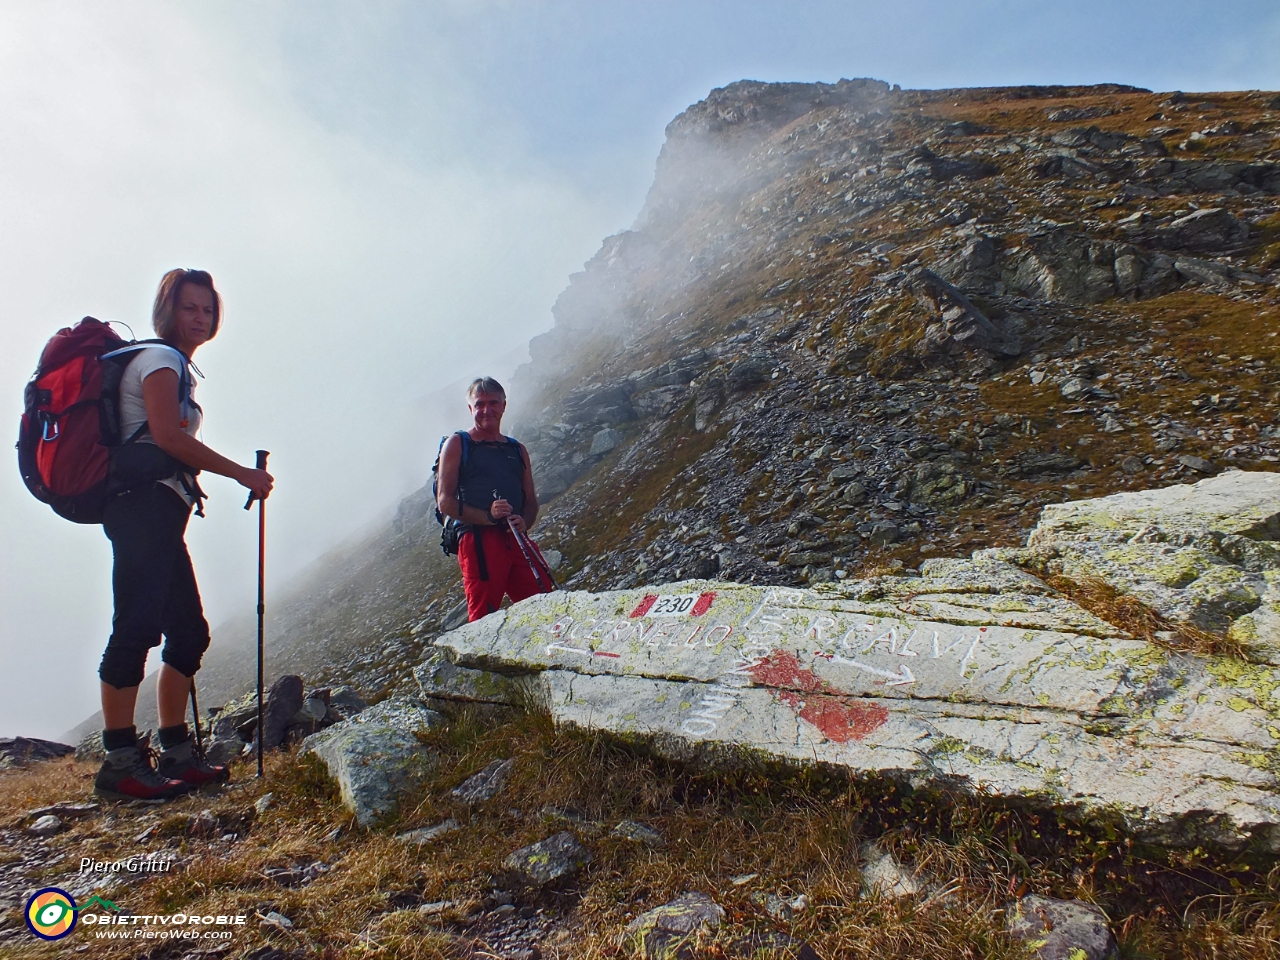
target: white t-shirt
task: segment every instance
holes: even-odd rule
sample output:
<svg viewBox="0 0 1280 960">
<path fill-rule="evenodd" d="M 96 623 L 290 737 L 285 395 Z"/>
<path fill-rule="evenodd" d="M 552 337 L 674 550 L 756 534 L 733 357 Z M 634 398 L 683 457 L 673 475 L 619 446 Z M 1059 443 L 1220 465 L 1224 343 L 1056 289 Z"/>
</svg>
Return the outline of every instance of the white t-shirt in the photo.
<svg viewBox="0 0 1280 960">
<path fill-rule="evenodd" d="M 121 441 L 128 440 L 147 420 L 142 381 L 152 374 L 163 369 L 173 370 L 182 383 L 185 360 L 176 349 L 156 343 L 139 349 L 128 364 L 122 377 L 119 390 L 119 402 L 121 422 Z M 194 398 L 195 385 L 194 377 L 187 375 L 188 395 L 182 399 L 180 412 L 182 429 L 189 435 L 196 436 L 202 421 L 202 413 Z M 194 500 L 188 496 L 176 478 L 159 481 L 175 490 L 190 506 Z M 148 430 L 134 442 L 155 442 Z"/>
</svg>

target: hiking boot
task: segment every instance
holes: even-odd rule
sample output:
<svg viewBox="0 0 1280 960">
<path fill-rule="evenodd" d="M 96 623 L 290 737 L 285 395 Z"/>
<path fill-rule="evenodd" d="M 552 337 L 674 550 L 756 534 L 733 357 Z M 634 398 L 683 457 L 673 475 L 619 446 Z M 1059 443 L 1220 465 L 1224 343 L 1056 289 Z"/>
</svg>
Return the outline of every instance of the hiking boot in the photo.
<svg viewBox="0 0 1280 960">
<path fill-rule="evenodd" d="M 122 800 L 169 800 L 193 790 L 192 784 L 162 775 L 156 768 L 156 754 L 145 739 L 140 739 L 135 746 L 108 751 L 106 758 L 95 779 L 94 794 L 107 799 Z"/>
<path fill-rule="evenodd" d="M 229 772 L 225 766 L 209 764 L 203 750 L 197 747 L 193 740 L 189 738 L 186 741 L 164 750 L 159 754 L 159 770 L 161 775 L 186 783 L 194 789 L 212 783 L 225 783 L 229 778 Z"/>
</svg>

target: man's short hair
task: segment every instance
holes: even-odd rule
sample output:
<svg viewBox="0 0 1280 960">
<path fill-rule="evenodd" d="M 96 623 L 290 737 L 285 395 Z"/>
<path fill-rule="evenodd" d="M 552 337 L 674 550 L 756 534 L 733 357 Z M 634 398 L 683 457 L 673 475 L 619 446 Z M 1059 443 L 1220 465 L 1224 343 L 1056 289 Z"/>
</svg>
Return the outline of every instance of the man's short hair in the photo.
<svg viewBox="0 0 1280 960">
<path fill-rule="evenodd" d="M 477 394 L 481 393 L 500 396 L 505 400 L 507 395 L 501 384 L 492 377 L 481 377 L 473 381 L 468 388 L 467 395 L 469 400 L 474 400 Z"/>
</svg>

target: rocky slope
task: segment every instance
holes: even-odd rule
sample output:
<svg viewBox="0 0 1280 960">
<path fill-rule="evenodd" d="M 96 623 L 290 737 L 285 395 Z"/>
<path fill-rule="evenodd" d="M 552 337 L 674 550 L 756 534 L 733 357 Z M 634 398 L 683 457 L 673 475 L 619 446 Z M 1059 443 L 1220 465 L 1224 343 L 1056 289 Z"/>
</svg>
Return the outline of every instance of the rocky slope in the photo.
<svg viewBox="0 0 1280 960">
<path fill-rule="evenodd" d="M 672 122 L 648 200 L 633 230 L 610 238 L 559 298 L 554 330 L 534 340 L 515 393 L 519 406 L 539 408 L 518 425 L 535 458 L 542 490 L 564 493 L 542 521 L 543 538 L 567 554 L 572 584 L 598 589 L 709 575 L 746 582 L 796 584 L 842 577 L 844 571 L 1019 541 L 1044 503 L 1170 483 L 1233 465 L 1256 468 L 1275 462 L 1276 275 L 1280 260 L 1280 106 L 1270 94 L 1183 96 L 1112 87 L 909 92 L 866 80 L 827 85 L 738 83 L 717 91 Z"/>
<path fill-rule="evenodd" d="M 1280 217 L 1280 104 L 1273 93 L 1159 94 L 1116 86 L 903 91 L 870 80 L 822 84 L 737 83 L 716 91 L 671 122 L 650 193 L 633 229 L 608 239 L 556 302 L 554 328 L 531 342 L 532 361 L 512 381 L 508 429 L 529 445 L 545 507 L 537 532 L 544 547 L 564 554 L 561 579 L 580 589 L 617 589 L 699 576 L 795 587 L 1021 541 L 1045 504 L 1194 479 L 1225 467 L 1266 468 L 1280 457 L 1275 366 Z M 393 527 L 335 554 L 271 613 L 272 673 L 299 671 L 318 682 L 354 682 L 370 697 L 403 685 L 424 641 L 440 631 L 460 600 L 454 567 L 438 554 L 426 490 L 403 503 Z M 205 675 L 209 704 L 247 689 L 253 626 L 243 622 L 220 630 Z"/>
</svg>

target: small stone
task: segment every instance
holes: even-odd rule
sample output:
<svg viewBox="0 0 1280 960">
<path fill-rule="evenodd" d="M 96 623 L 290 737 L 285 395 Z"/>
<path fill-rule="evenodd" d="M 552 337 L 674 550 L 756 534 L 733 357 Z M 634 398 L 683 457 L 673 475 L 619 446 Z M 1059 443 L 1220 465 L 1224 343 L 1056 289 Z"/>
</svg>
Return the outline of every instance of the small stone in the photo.
<svg viewBox="0 0 1280 960">
<path fill-rule="evenodd" d="M 328 705 L 323 698 L 313 694 L 306 697 L 300 709 L 294 718 L 294 723 L 317 722 L 325 719 L 328 709 Z"/>
<path fill-rule="evenodd" d="M 272 806 L 274 798 L 274 793 L 268 792 L 259 797 L 254 804 L 254 809 L 259 815 L 264 813 Z"/>
<path fill-rule="evenodd" d="M 232 760 L 242 755 L 245 749 L 245 743 L 237 738 L 223 738 L 212 740 L 205 749 L 206 760 L 211 764 L 224 766 Z"/>
<path fill-rule="evenodd" d="M 504 862 L 503 866 L 517 880 L 527 885 L 541 887 L 573 876 L 592 859 L 592 854 L 580 844 L 572 833 L 564 831 L 513 852 Z"/>
<path fill-rule="evenodd" d="M 1063 381 L 1060 385 L 1060 391 L 1062 396 L 1066 399 L 1076 399 L 1082 396 L 1088 391 L 1089 387 L 1088 383 L 1084 380 L 1078 377 L 1072 377 Z"/>
<path fill-rule="evenodd" d="M 503 760 L 496 760 L 486 766 L 483 770 L 469 778 L 452 792 L 453 796 L 466 804 L 471 805 L 489 800 L 502 788 L 515 765 L 514 757 Z"/>
<path fill-rule="evenodd" d="M 880 521 L 873 525 L 868 535 L 868 542 L 873 546 L 884 546 L 896 542 L 899 538 L 900 532 L 897 525 L 889 521 Z"/>
<path fill-rule="evenodd" d="M 631 820 L 623 820 L 613 829 L 612 835 L 621 839 L 639 843 L 651 847 L 660 848 L 666 844 L 661 834 L 649 827 Z"/>
<path fill-rule="evenodd" d="M 395 839 L 408 843 L 423 845 L 430 843 L 441 837 L 460 829 L 459 823 L 452 817 L 432 826 L 412 830 L 396 834 Z"/>
<path fill-rule="evenodd" d="M 1030 894 L 1010 907 L 1005 916 L 1010 933 L 1034 946 L 1034 956 L 1039 960 L 1114 960 L 1118 955 L 1118 947 L 1103 911 L 1096 906 L 1078 901 L 1064 901 Z"/>
<path fill-rule="evenodd" d="M 716 932 L 725 917 L 725 911 L 706 894 L 689 892 L 634 919 L 626 928 L 627 938 L 632 948 L 648 960 L 669 960 L 673 958 L 692 958 L 700 934 Z"/>
<path fill-rule="evenodd" d="M 876 897 L 895 899 L 916 894 L 920 891 L 921 885 L 912 874 L 889 853 L 872 842 L 862 846 L 861 853 L 864 863 L 861 873 L 862 884 L 859 899 L 868 899 Z"/>
<path fill-rule="evenodd" d="M 835 468 L 828 473 L 828 482 L 834 485 L 845 483 L 855 479 L 859 474 L 859 468 L 853 465 L 842 465 Z"/>
<path fill-rule="evenodd" d="M 49 814 L 56 814 L 71 819 L 86 817 L 98 812 L 102 809 L 100 804 L 94 803 L 68 803 L 64 802 L 54 804 L 50 806 L 34 809 L 27 812 L 26 816 L 30 818 L 37 818 Z"/>
<path fill-rule="evenodd" d="M 273 910 L 268 912 L 264 915 L 260 913 L 261 926 L 269 928 L 275 928 L 281 930 L 285 930 L 292 929 L 294 925 L 290 919 L 278 912 Z"/>
<path fill-rule="evenodd" d="M 212 810 L 207 808 L 190 818 L 188 825 L 189 836 L 201 838 L 209 838 L 217 835 L 220 829 L 220 825 Z"/>
<path fill-rule="evenodd" d="M 1141 473 L 1145 469 L 1145 465 L 1142 459 L 1136 456 L 1127 456 L 1121 463 L 1121 468 L 1123 472 L 1129 475 L 1135 475 Z"/>
<path fill-rule="evenodd" d="M 1217 473 L 1217 468 L 1209 461 L 1203 458 L 1191 455 L 1184 454 L 1177 458 L 1179 463 L 1188 468 L 1201 473 L 1210 474 Z"/>
<path fill-rule="evenodd" d="M 751 896 L 751 901 L 762 908 L 771 918 L 781 921 L 790 920 L 792 915 L 790 904 L 775 893 L 769 893 L 758 891 Z"/>
<path fill-rule="evenodd" d="M 62 820 L 53 814 L 47 814 L 40 817 L 27 828 L 27 833 L 33 836 L 45 838 L 55 835 L 64 829 L 64 824 Z"/>
<path fill-rule="evenodd" d="M 858 482 L 851 482 L 846 486 L 842 495 L 842 499 L 848 503 L 859 503 L 866 499 L 867 494 L 866 489 L 862 483 Z"/>
<path fill-rule="evenodd" d="M 543 551 L 543 556 L 550 570 L 555 571 L 559 569 L 563 561 L 563 556 L 561 552 L 553 549 Z"/>
</svg>

